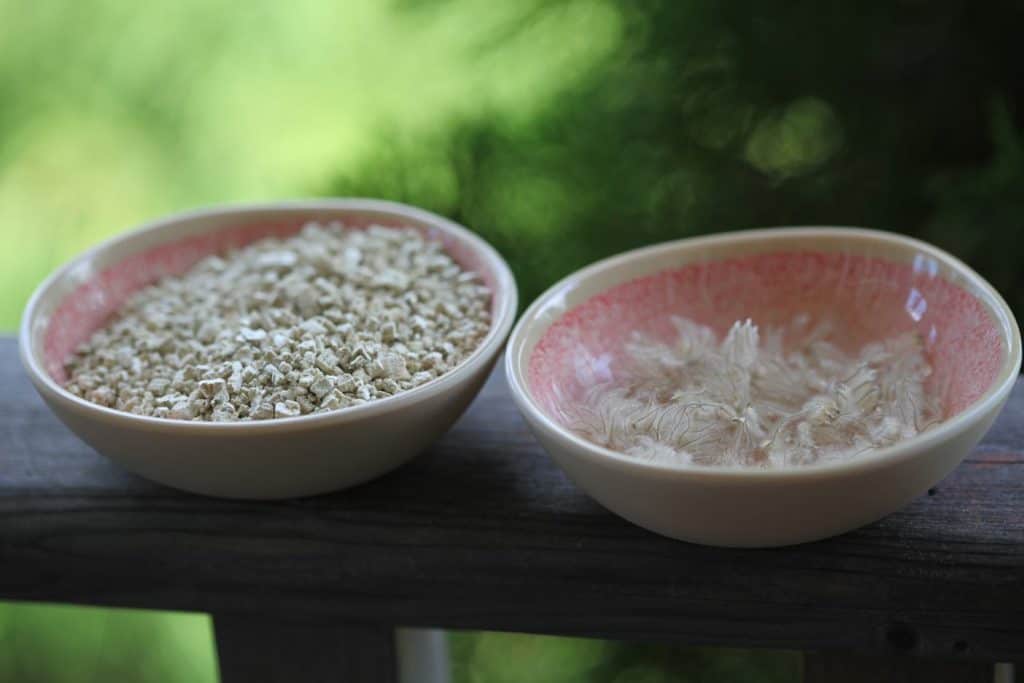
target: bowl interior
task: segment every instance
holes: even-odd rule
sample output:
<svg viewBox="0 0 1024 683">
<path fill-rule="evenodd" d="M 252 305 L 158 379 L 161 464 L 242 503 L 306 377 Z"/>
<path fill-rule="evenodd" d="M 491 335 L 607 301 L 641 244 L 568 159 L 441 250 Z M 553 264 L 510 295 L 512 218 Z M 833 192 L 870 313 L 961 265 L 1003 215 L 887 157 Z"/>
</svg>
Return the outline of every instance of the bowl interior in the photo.
<svg viewBox="0 0 1024 683">
<path fill-rule="evenodd" d="M 712 328 L 721 337 L 735 321 L 749 318 L 761 326 L 780 327 L 802 314 L 831 325 L 830 341 L 851 352 L 868 343 L 912 331 L 920 335 L 933 370 L 925 388 L 939 398 L 946 419 L 958 414 L 985 394 L 1005 368 L 1012 339 L 1010 322 L 1002 317 L 992 296 L 978 289 L 976 275 L 948 256 L 907 239 L 866 231 L 805 232 L 801 231 L 755 231 L 688 245 L 686 241 L 626 255 L 584 271 L 549 298 L 547 311 L 543 305 L 537 316 L 551 323 L 540 327 L 532 351 L 527 350 L 525 373 L 530 395 L 548 416 L 565 425 L 563 406 L 578 400 L 587 387 L 616 378 L 623 366 L 623 347 L 637 331 L 666 342 L 675 338 L 672 316 L 682 316 Z"/>
<path fill-rule="evenodd" d="M 364 208 L 294 208 L 271 209 L 243 208 L 193 214 L 169 219 L 104 244 L 66 266 L 43 289 L 30 322 L 32 351 L 53 380 L 62 385 L 67 381 L 64 363 L 73 350 L 107 322 L 134 292 L 167 276 L 180 275 L 205 257 L 234 249 L 268 237 L 287 237 L 296 233 L 309 221 L 339 221 L 346 227 L 364 229 L 372 225 L 387 227 L 412 227 L 421 231 L 427 239 L 442 241 L 449 255 L 464 268 L 478 273 L 491 290 L 492 329 L 509 295 L 495 262 L 486 255 L 478 238 L 444 226 L 444 221 L 425 212 Z"/>
</svg>

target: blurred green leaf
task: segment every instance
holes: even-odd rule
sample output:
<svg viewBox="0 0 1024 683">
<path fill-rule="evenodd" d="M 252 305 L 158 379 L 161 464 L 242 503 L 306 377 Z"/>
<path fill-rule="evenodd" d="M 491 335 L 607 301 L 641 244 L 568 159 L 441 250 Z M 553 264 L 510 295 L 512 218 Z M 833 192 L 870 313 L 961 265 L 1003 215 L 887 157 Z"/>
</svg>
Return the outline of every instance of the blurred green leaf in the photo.
<svg viewBox="0 0 1024 683">
<path fill-rule="evenodd" d="M 0 681 L 16 681 L 20 683 L 81 683 L 85 681 L 131 681 L 141 683 L 214 683 L 218 678 L 208 616 L 173 613 L 160 613 L 132 610 L 112 610 L 74 606 L 40 605 L 0 603 Z"/>
<path fill-rule="evenodd" d="M 609 646 L 605 642 L 597 640 L 543 637 L 523 634 L 484 632 L 478 636 L 472 655 L 468 680 L 472 683 L 518 683 L 524 681 L 535 683 L 584 683 L 591 680 L 594 673 L 600 669 L 610 654 Z"/>
</svg>

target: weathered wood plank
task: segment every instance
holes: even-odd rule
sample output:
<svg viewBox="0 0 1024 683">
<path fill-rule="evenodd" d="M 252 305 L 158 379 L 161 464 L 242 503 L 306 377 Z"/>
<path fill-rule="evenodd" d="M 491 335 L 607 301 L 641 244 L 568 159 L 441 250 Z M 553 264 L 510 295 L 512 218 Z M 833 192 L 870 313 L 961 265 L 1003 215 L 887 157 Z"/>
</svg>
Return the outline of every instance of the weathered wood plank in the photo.
<svg viewBox="0 0 1024 683">
<path fill-rule="evenodd" d="M 296 623 L 261 617 L 214 615 L 214 627 L 221 682 L 226 683 L 364 683 L 394 683 L 397 679 L 397 662 L 394 630 L 380 625 L 369 625 L 313 623 Z"/>
<path fill-rule="evenodd" d="M 182 494 L 131 476 L 85 447 L 55 420 L 34 394 L 16 361 L 13 341 L 1 340 L 0 353 L 0 597 L 233 613 L 274 614 L 386 624 L 495 629 L 787 648 L 848 648 L 881 654 L 895 652 L 994 660 L 1021 659 L 1024 649 L 1024 386 L 1018 386 L 1009 407 L 983 445 L 930 495 L 876 524 L 832 540 L 792 548 L 756 551 L 705 548 L 660 538 L 612 516 L 574 487 L 535 443 L 507 396 L 503 376 L 497 374 L 463 420 L 424 456 L 387 477 L 347 492 L 282 503 L 229 502 Z"/>
<path fill-rule="evenodd" d="M 882 658 L 830 653 L 809 653 L 804 655 L 804 672 L 803 683 L 993 683 L 994 669 L 993 664 L 978 662 L 954 662 L 894 656 Z"/>
</svg>

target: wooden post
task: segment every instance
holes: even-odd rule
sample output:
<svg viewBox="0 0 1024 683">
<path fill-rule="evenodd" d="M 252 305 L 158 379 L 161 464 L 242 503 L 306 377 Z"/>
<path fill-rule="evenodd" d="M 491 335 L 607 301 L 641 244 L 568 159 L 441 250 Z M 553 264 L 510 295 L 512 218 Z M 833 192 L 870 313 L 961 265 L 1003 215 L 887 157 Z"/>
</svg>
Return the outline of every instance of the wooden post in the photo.
<svg viewBox="0 0 1024 683">
<path fill-rule="evenodd" d="M 396 683 L 397 667 L 394 629 L 379 625 L 294 622 L 272 619 L 230 615 L 214 615 L 214 628 L 222 683 Z"/>
</svg>

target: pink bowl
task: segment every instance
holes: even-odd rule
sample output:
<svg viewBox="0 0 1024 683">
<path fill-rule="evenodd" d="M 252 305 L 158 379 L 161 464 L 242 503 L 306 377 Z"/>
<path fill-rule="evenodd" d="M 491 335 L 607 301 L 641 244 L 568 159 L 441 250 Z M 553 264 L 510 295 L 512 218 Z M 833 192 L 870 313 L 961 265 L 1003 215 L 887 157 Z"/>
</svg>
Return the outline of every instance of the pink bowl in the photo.
<svg viewBox="0 0 1024 683">
<path fill-rule="evenodd" d="M 1007 397 L 1021 364 L 1019 332 L 1007 305 L 983 279 L 955 258 L 922 242 L 889 233 L 853 229 L 811 228 L 750 231 L 669 243 L 624 254 L 584 269 L 551 288 L 528 310 L 513 333 L 506 358 L 514 394 L 526 418 L 552 455 L 584 489 L 612 510 L 648 528 L 676 538 L 723 545 L 778 545 L 828 536 L 870 522 L 902 506 L 946 475 L 980 438 Z M 682 315 L 724 334 L 734 321 L 747 318 L 766 326 L 781 325 L 801 313 L 833 323 L 836 342 L 850 350 L 909 330 L 921 333 L 933 371 L 925 388 L 939 399 L 946 422 L 917 437 L 847 462 L 781 470 L 749 470 L 708 466 L 678 467 L 643 462 L 584 441 L 567 428 L 567 410 L 589 386 L 613 379 L 623 366 L 622 348 L 637 330 L 669 342 L 675 331 L 670 318 Z"/>
<path fill-rule="evenodd" d="M 172 486 L 209 495 L 244 498 L 280 498 L 314 494 L 351 486 L 383 474 L 414 456 L 450 426 L 467 407 L 487 377 L 513 323 L 517 305 L 516 285 L 507 264 L 493 248 L 468 230 L 434 214 L 397 203 L 357 199 L 337 199 L 204 209 L 167 218 L 114 238 L 66 264 L 37 288 L 24 313 L 19 340 L 22 360 L 34 385 L 56 414 L 88 444 L 137 473 Z M 134 292 L 164 276 L 180 274 L 206 256 L 271 236 L 289 236 L 310 221 L 338 221 L 349 227 L 384 226 L 418 228 L 429 239 L 442 241 L 450 255 L 465 267 L 478 272 L 492 291 L 492 327 L 478 349 L 454 370 L 412 390 L 355 407 L 319 414 L 260 422 L 213 423 L 164 420 L 120 412 L 85 401 L 65 390 L 64 361 L 71 352 L 107 321 Z"/>
</svg>

